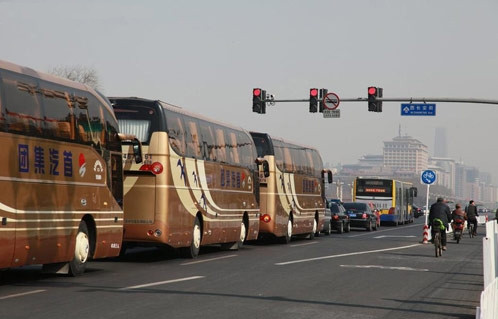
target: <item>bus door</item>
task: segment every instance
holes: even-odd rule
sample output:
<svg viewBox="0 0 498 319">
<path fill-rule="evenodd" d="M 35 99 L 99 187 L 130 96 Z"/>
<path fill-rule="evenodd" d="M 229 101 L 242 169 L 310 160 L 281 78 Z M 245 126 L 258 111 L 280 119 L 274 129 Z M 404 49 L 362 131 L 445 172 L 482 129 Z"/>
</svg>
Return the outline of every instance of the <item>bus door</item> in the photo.
<svg viewBox="0 0 498 319">
<path fill-rule="evenodd" d="M 120 206 L 123 208 L 123 182 L 122 157 L 121 153 L 115 152 L 110 152 L 110 160 L 108 164 L 108 171 L 110 175 L 108 179 L 110 184 L 109 186 L 112 192 L 113 196 Z"/>
</svg>

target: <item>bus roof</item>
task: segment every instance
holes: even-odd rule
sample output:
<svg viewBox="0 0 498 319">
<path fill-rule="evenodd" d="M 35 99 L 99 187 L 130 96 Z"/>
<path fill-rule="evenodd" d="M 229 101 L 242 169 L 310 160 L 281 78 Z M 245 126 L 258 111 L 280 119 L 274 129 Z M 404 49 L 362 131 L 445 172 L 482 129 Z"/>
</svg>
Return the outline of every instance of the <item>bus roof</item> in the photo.
<svg viewBox="0 0 498 319">
<path fill-rule="evenodd" d="M 0 60 L 0 69 L 2 69 L 17 73 L 39 79 L 49 82 L 89 92 L 101 101 L 101 102 L 108 110 L 112 114 L 114 114 L 111 107 L 102 94 L 98 92 L 91 87 L 82 83 L 74 81 L 46 73 L 37 71 L 31 68 L 18 65 L 4 60 Z"/>
<path fill-rule="evenodd" d="M 292 145 L 309 149 L 318 151 L 317 150 L 316 148 L 311 146 L 297 143 L 282 138 L 276 137 L 272 137 L 270 134 L 266 133 L 256 132 L 252 131 L 249 133 L 252 133 L 260 135 L 264 135 L 268 136 L 271 140 L 276 140 Z"/>
<path fill-rule="evenodd" d="M 110 100 L 119 100 L 134 101 L 151 104 L 156 104 L 160 106 L 164 109 L 168 110 L 189 116 L 212 123 L 220 125 L 225 127 L 244 132 L 249 135 L 249 132 L 243 128 L 229 124 L 192 112 L 188 111 L 181 107 L 159 100 L 155 100 L 137 97 L 109 97 Z"/>
</svg>

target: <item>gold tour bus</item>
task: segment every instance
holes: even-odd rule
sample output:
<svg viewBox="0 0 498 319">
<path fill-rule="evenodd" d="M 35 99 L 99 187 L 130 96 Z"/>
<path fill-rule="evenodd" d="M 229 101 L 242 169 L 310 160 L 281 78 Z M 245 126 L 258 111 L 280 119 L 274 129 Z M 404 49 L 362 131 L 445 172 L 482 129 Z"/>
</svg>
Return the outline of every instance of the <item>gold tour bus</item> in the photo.
<svg viewBox="0 0 498 319">
<path fill-rule="evenodd" d="M 205 118 L 161 101 L 138 98 L 110 97 L 121 132 L 136 136 L 143 145 L 144 162 L 141 166 L 134 163 L 131 146 L 123 145 L 124 170 L 124 233 L 125 248 L 135 245 L 166 245 L 179 249 L 183 256 L 193 258 L 197 256 L 202 245 L 219 244 L 226 249 L 238 249 L 244 241 L 257 239 L 259 227 L 258 182 L 258 166 L 256 162 L 256 149 L 249 133 L 242 129 Z"/>
<path fill-rule="evenodd" d="M 269 170 L 269 177 L 260 174 L 260 206 L 261 210 L 260 225 L 260 238 L 270 235 L 280 239 L 284 243 L 288 243 L 293 235 L 308 235 L 311 240 L 322 228 L 325 221 L 325 200 L 324 177 L 326 172 L 328 177 L 328 183 L 332 183 L 332 175 L 330 170 L 324 170 L 321 157 L 316 149 L 288 142 L 282 139 L 272 137 L 265 133 L 250 132 L 256 146 L 258 157 L 263 158 L 268 162 Z"/>
<path fill-rule="evenodd" d="M 83 273 L 89 258 L 101 258 L 119 255 L 123 234 L 122 185 L 123 181 L 121 143 L 118 133 L 118 124 L 108 100 L 97 92 L 85 85 L 39 72 L 0 60 L 0 144 L 4 150 L 0 154 L 0 234 L 0 269 L 9 268 L 32 264 L 42 264 L 44 271 L 75 275 Z"/>
</svg>

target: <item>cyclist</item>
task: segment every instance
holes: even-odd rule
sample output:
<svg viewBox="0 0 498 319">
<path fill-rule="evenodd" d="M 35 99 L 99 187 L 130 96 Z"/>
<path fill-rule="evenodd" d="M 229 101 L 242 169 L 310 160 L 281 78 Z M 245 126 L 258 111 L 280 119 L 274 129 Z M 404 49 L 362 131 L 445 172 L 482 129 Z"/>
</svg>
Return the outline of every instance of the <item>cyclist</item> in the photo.
<svg viewBox="0 0 498 319">
<path fill-rule="evenodd" d="M 477 233 L 477 216 L 479 216 L 478 213 L 477 208 L 473 200 L 470 200 L 468 205 L 465 210 L 467 218 L 468 223 L 468 227 L 470 227 L 471 222 L 472 223 L 474 228 L 473 229 L 473 235 L 475 236 Z"/>
<path fill-rule="evenodd" d="M 440 219 L 446 229 L 448 229 L 448 225 L 452 218 L 451 213 L 449 206 L 445 203 L 444 199 L 440 197 L 441 198 L 437 198 L 437 202 L 431 205 L 428 218 L 429 220 L 429 225 L 432 225 L 434 219 Z M 446 247 L 447 240 L 446 239 L 446 230 L 441 231 L 441 237 L 442 249 L 444 250 L 448 249 Z M 434 230 L 431 226 L 431 232 L 433 238 L 434 236 Z"/>
<path fill-rule="evenodd" d="M 455 226 L 457 222 L 461 222 L 461 225 L 464 225 L 466 217 L 465 212 L 461 209 L 461 205 L 460 204 L 456 204 L 455 209 L 452 213 L 452 221 L 453 219 L 452 225 L 453 233 L 455 230 Z"/>
</svg>

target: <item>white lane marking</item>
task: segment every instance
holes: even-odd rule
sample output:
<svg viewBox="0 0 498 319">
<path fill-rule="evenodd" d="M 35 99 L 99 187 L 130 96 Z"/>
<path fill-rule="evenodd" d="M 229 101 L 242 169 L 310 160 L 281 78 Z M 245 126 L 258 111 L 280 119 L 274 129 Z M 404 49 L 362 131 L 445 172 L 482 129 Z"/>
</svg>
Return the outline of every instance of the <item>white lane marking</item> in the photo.
<svg viewBox="0 0 498 319">
<path fill-rule="evenodd" d="M 414 224 L 416 225 L 404 226 L 401 228 L 395 227 L 391 229 L 387 229 L 374 232 L 368 232 L 356 235 L 346 236 L 350 238 L 354 237 L 357 237 L 369 235 L 374 235 L 372 234 L 379 233 L 389 231 L 393 231 L 403 229 L 414 227 L 420 227 L 422 230 L 423 226 L 424 225 Z"/>
<path fill-rule="evenodd" d="M 0 296 L 0 300 L 2 300 L 12 298 L 19 297 L 32 294 L 44 292 L 47 290 L 36 290 L 34 291 L 33 291 L 22 293 L 10 295 L 5 296 L 1 297 Z"/>
<path fill-rule="evenodd" d="M 140 285 L 132 286 L 121 288 L 118 290 L 127 290 L 136 289 L 154 286 L 162 285 L 170 283 L 173 283 L 185 281 L 198 279 L 205 278 L 205 276 L 194 276 L 190 277 L 182 278 L 170 280 L 145 284 Z"/>
<path fill-rule="evenodd" d="M 388 235 L 380 235 L 382 236 L 373 237 L 374 239 L 387 238 L 413 238 L 417 236 L 412 235 L 408 236 L 404 236 Z"/>
<path fill-rule="evenodd" d="M 349 253 L 336 255 L 333 255 L 318 257 L 306 259 L 297 260 L 285 262 L 277 263 L 274 265 L 285 265 L 313 261 L 327 259 L 342 257 L 349 256 L 366 254 L 379 252 L 397 250 L 409 248 L 414 247 L 421 245 L 421 244 L 416 243 L 418 244 L 414 244 L 406 246 L 397 247 L 382 249 L 367 251 Z"/>
<path fill-rule="evenodd" d="M 217 260 L 228 258 L 235 257 L 238 255 L 229 255 L 225 256 L 219 257 L 207 259 L 194 261 L 180 264 L 181 265 L 189 265 L 201 263 Z"/>
<path fill-rule="evenodd" d="M 302 244 L 288 245 L 291 247 L 297 247 L 310 245 L 319 243 L 316 241 L 313 242 L 305 243 L 306 244 Z"/>
<path fill-rule="evenodd" d="M 430 270 L 428 269 L 414 268 L 408 267 L 396 267 L 377 265 L 340 265 L 340 267 L 351 268 L 368 268 L 366 269 L 375 268 L 379 269 L 396 270 L 410 271 L 414 271 L 425 272 Z"/>
</svg>

